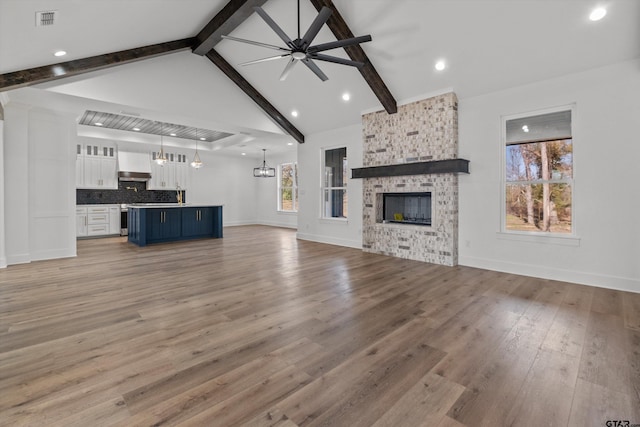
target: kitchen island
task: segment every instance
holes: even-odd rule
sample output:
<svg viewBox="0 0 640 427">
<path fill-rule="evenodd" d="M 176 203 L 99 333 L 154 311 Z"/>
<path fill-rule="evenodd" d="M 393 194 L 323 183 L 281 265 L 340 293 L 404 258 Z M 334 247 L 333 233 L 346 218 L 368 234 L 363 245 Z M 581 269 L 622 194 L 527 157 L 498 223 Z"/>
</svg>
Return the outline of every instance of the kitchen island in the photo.
<svg viewBox="0 0 640 427">
<path fill-rule="evenodd" d="M 223 238 L 222 219 L 222 205 L 203 205 L 168 203 L 158 204 L 133 204 L 128 206 L 128 241 L 142 247 L 148 244 L 192 239 L 211 238 Z"/>
</svg>

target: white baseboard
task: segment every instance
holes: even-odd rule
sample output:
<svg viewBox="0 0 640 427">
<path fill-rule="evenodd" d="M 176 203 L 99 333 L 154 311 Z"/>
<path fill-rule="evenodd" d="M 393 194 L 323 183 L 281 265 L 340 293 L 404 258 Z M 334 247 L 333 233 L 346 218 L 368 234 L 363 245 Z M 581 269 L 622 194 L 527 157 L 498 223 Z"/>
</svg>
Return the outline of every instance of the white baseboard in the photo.
<svg viewBox="0 0 640 427">
<path fill-rule="evenodd" d="M 328 244 L 347 247 L 358 249 L 362 249 L 362 242 L 339 238 L 326 236 L 308 234 L 299 232 L 298 231 L 295 238 L 302 240 L 306 240 L 315 242 Z"/>
<path fill-rule="evenodd" d="M 0 257 L 0 268 L 6 268 L 7 266 L 7 261 L 6 257 Z"/>
<path fill-rule="evenodd" d="M 268 226 L 286 228 L 293 229 L 297 229 L 297 225 L 295 224 L 286 223 L 284 222 L 261 221 L 257 224 Z"/>
<path fill-rule="evenodd" d="M 31 262 L 31 258 L 30 254 L 20 254 L 18 255 L 8 255 L 6 259 L 7 265 L 24 264 L 29 263 Z"/>
<path fill-rule="evenodd" d="M 68 249 L 61 249 L 46 251 L 41 252 L 33 254 L 30 261 L 37 261 L 55 259 L 75 257 L 77 256 L 74 246 L 74 250 Z"/>
<path fill-rule="evenodd" d="M 254 221 L 232 221 L 228 222 L 224 222 L 223 224 L 223 228 L 226 227 L 240 226 L 249 225 L 256 225 L 258 224 Z"/>
<path fill-rule="evenodd" d="M 562 281 L 598 287 L 638 293 L 640 293 L 640 280 L 636 279 L 576 271 L 553 268 L 544 266 L 515 263 L 476 257 L 460 256 L 459 261 L 460 265 L 497 271 L 508 273 L 553 280 Z"/>
</svg>

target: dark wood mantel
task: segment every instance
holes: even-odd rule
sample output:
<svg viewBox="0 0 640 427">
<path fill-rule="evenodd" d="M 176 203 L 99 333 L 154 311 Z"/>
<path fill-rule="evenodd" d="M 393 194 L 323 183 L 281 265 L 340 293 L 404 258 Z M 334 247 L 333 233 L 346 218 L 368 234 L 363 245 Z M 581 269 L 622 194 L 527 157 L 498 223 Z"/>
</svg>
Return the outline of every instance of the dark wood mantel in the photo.
<svg viewBox="0 0 640 427">
<path fill-rule="evenodd" d="M 446 160 L 419 162 L 381 166 L 358 168 L 352 168 L 352 178 L 356 179 L 361 178 L 388 177 L 394 176 L 413 175 L 453 173 L 469 173 L 469 161 L 464 159 L 450 159 Z"/>
</svg>

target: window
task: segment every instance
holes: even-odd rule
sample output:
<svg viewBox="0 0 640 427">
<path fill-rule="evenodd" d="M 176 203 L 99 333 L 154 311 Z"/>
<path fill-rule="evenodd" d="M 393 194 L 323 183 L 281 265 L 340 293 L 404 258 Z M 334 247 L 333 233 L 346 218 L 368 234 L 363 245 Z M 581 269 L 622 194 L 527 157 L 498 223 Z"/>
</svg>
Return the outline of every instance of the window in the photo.
<svg viewBox="0 0 640 427">
<path fill-rule="evenodd" d="M 573 234 L 572 223 L 573 156 L 572 121 L 572 110 L 566 109 L 532 116 L 512 118 L 505 121 L 506 138 L 505 155 L 505 208 L 503 228 L 506 231 Z"/>
<path fill-rule="evenodd" d="M 297 175 L 298 177 L 297 163 L 285 163 L 278 166 L 278 210 L 285 212 L 298 212 L 298 200 Z"/>
<path fill-rule="evenodd" d="M 322 208 L 322 217 L 327 218 L 347 218 L 347 179 L 348 175 L 347 166 L 347 148 L 341 148 L 325 150 L 323 158 L 323 184 L 322 195 L 323 199 Z"/>
</svg>

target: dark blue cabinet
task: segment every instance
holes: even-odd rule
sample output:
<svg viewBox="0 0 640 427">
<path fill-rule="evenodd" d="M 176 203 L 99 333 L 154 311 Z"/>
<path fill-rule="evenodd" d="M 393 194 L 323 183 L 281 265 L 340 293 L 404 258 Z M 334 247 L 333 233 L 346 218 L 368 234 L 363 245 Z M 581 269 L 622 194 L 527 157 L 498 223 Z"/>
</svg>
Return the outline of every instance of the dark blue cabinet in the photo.
<svg viewBox="0 0 640 427">
<path fill-rule="evenodd" d="M 212 238 L 213 228 L 213 214 L 212 212 L 214 208 L 208 207 L 190 207 L 182 209 L 182 233 L 184 237 L 207 236 Z"/>
<path fill-rule="evenodd" d="M 128 226 L 129 232 L 128 241 L 143 247 L 149 243 L 154 243 L 201 238 L 223 238 L 222 225 L 222 206 L 182 207 L 136 207 L 130 206 L 128 213 Z"/>
<path fill-rule="evenodd" d="M 147 242 L 150 243 L 160 241 L 176 240 L 181 236 L 182 216 L 182 209 L 178 208 L 169 208 L 167 209 L 146 209 L 147 221 Z"/>
</svg>

